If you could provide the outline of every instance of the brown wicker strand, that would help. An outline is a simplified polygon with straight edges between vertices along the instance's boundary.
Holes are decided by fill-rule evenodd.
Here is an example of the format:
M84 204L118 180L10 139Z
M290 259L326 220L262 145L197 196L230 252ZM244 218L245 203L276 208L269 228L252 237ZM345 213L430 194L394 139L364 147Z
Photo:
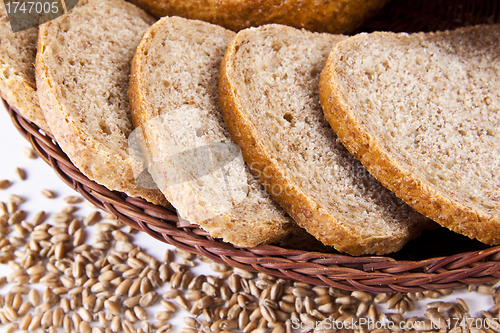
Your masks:
M127 225L147 234L157 240L187 251L204 256L221 263L255 272L261 272L281 278L290 279L316 285L323 285L348 290L363 290L373 292L405 292L449 288L456 288L473 283L484 283L494 281L500 278L500 245L485 249L428 258L421 260L399 260L386 256L352 257L344 254L314 252L292 249L271 245L263 245L252 248L241 248L211 238L206 232L195 226L177 227L178 219L175 212L151 204L141 199L128 197L125 194L111 191L85 177L70 161L50 135L39 131L38 127L25 119L4 101L13 123L38 154L59 176L65 183L97 207L111 214L115 218Z

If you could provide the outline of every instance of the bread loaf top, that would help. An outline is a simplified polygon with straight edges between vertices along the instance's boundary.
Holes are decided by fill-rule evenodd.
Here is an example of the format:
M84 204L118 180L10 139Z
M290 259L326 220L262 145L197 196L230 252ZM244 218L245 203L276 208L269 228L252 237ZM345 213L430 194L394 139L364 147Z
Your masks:
M34 64L35 62L38 31L37 27L22 31L17 33L13 33L7 16L5 7L3 1L0 4L0 92L2 97L25 118L34 123L44 131L50 132L44 118L43 112L40 108L36 89Z
M345 145L384 185L420 212L454 231L489 244L500 244L500 104L499 100L500 82L500 25L461 28L453 31L431 33L403 34L385 33L361 34L336 45L329 57L321 78L320 93L326 117Z
M229 150L237 147L231 140L218 105L217 83L219 66L225 50L235 33L218 26L204 22L176 17L167 17L160 20L147 31L138 48L133 62L129 93L134 123L143 130L145 150L150 163L151 174L162 191L182 217L193 223L198 224L212 236L239 246L253 246L281 241L304 247L304 242L310 242L309 238L272 199L242 161L239 165L236 154L231 156Z
M134 128L131 119L127 94L131 62L136 48L144 31L153 23L154 19L135 6L122 0L80 0L79 5L66 15L40 26L36 64L36 76L40 102L47 121L58 143L73 163L83 174L110 189L124 192L131 196L144 198L152 203L168 205L159 190L145 189L137 184L134 177L134 168L142 168L142 164L137 162L129 153L128 137Z
M270 193L300 225L325 244L334 246L337 250L356 255L372 253L381 254L397 251L410 239L417 236L423 228L429 225L430 221L405 204L370 175L362 165L344 148L323 116L318 95L319 76L331 47L347 37L313 33L279 25L270 25L257 28L240 31L228 47L221 68L219 84L219 92L222 111L232 137L240 146L246 161L255 168Z
M222 26L231 30L236 31L254 26L258 26L271 23L277 23L315 31L338 33L351 33L357 28L368 18L379 12L388 1L384 0L326 0L322 1L308 0L297 1L293 0L266 0L262 1L248 0L229 0L225 1L213 0L206 0L202 1L192 0L131 0L137 5L157 17L170 16L178 16L193 19L198 19Z

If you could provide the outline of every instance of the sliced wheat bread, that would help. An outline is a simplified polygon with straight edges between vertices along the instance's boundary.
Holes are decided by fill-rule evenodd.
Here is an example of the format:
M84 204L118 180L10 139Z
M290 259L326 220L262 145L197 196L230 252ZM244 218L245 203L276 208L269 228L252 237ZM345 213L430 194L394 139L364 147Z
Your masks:
M8 18L4 3L0 1L0 94L9 104L12 107L19 111L22 116L31 121L46 132L50 131L45 121L43 113L40 107L36 89L34 63L35 63L38 28L33 28L13 34Z
M183 218L198 224L212 236L239 246L251 246L279 241L303 247L312 237L304 236L305 232L276 204L245 166L242 158L239 165L236 154L228 157L224 147L231 147L231 140L220 111L217 92L218 70L226 48L236 33L205 22L175 17L166 17L154 24L146 33L138 48L133 62L129 93L134 124L142 130L144 138L143 146L150 163L150 172L161 190ZM228 163L221 168L205 168L204 162L212 158L211 164ZM171 168L171 163L181 163L179 168ZM205 155L209 150L213 153L212 157ZM217 158L216 154L221 154L223 158ZM231 190L226 192L228 184Z
M179 16L192 19L197 19L220 25L226 28L236 31L254 26L272 23L277 23L315 31L338 33L348 33L353 31L357 28L367 19L381 10L388 0L325 0L321 1L311 0L267 0L263 1L245 0L228 0L224 1L216 0L130 0L156 17L171 16Z
M58 143L74 164L83 174L110 189L124 192L131 196L144 198L152 203L168 205L160 191L142 188L136 184L133 169L142 167L128 152L128 136L134 130L129 110L129 104L127 95L131 61L144 31L153 23L154 19L135 6L122 0L80 0L79 5L66 15L40 26L36 64L36 76L40 103L46 119Z
M399 250L407 241L419 234L422 229L429 225L430 221L405 204L370 175L356 159L344 148L323 116L318 95L319 76L332 45L347 37L335 35L318 34L278 25L240 31L228 47L221 67L219 83L219 93L222 112L232 137L241 147L245 159L260 176L270 193L302 227L325 244L334 246L337 250L356 255L372 253L383 254Z
M500 244L500 236L500 26L496 25L464 28L447 32L409 34L379 33L358 35L338 44L332 51L321 76L320 93L326 117L345 145L375 177L415 209L449 229L488 244Z

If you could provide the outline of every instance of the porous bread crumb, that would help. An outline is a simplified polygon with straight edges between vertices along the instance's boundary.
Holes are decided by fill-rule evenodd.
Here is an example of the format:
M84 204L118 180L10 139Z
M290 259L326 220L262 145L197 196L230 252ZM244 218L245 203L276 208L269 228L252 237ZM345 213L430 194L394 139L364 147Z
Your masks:
M153 21L145 15L140 15L139 9L133 10L124 6L113 8L113 4L122 2L105 2L106 8L102 14L98 14L97 3L90 0L87 5L78 7L69 14L56 21L50 28L50 38L43 50L45 57L51 56L53 61L61 57L60 64L54 68L49 68L49 74L56 85L57 94L62 97L67 108L71 107L71 119L91 138L101 143L111 141L117 151L125 151L128 147L128 135L133 129L126 95L130 70L127 62L132 59L136 46L140 42L141 32L146 30ZM106 15L105 23L102 21ZM87 96L88 100L81 98Z
M138 196L156 204L169 205L159 191L144 188L137 184L134 177L134 170L138 168L142 171L142 161L137 161L128 151L128 138L133 129L127 95L130 64L143 32L153 23L154 19L132 4L120 0L82 1L67 14L40 27L40 32L36 68L40 101L47 120L58 143L73 163L83 174L110 189L124 192L131 196Z
M464 28L449 32L408 34L376 33L356 36L337 46L332 52L325 75L324 101L325 113L343 141L352 152L357 155L375 176L417 210L457 232L490 244L500 244L500 190L500 114L498 74L500 70L499 53L500 25ZM347 123L341 122L337 119L345 119Z
M133 118L137 126L143 129L149 160L159 168L151 174L167 198L176 208L181 216L193 223L197 223L212 236L240 246L250 246L278 241L294 233L297 244L307 236L298 236L304 233L271 198L243 164L239 165L233 162L224 167L232 181L232 191L228 193L222 169L187 182L180 174L178 183L174 184L171 175L165 180L167 159L177 156L192 175L199 173L199 164L205 161L197 160L202 148L215 143L231 143L230 135L224 123L217 101L218 68L227 46L235 34L220 27L199 21L176 18L164 18L152 27L146 34L138 49L134 60L130 91ZM221 210L223 203L227 209ZM217 152L228 155L225 151Z
M40 107L36 89L34 65L35 61L38 32L37 27L14 33L12 31L8 18L4 2L0 2L0 93L3 98L24 117L33 122L43 130L50 133L50 131L45 121L43 113Z
M231 44L225 56L219 89L223 100L221 104L225 119L233 136L242 148L246 161L256 165L270 193L302 227L324 243L353 254L374 253L387 253L398 250L410 239L416 236L430 222L405 204L370 175L362 165L345 149L323 116L318 95L319 76L331 47L347 37L323 34L317 34L277 25L270 25L240 32ZM274 188L283 188L291 193L275 193ZM271 169L270 175L265 174L266 168Z

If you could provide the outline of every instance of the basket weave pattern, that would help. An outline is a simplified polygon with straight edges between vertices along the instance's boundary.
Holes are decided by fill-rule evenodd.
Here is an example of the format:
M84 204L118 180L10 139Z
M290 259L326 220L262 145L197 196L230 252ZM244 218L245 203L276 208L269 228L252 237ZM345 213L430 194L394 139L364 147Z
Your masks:
M3 101L17 129L31 144L40 157L54 170L65 183L97 207L109 213L125 224L146 233L157 240L228 265L256 272L262 272L279 277L313 284L330 286L347 290L361 290L375 292L405 292L460 287L466 284L484 283L500 279L500 246L419 260L398 260L387 256L354 257L344 254L312 252L290 249L269 245L263 245L251 248L241 248L213 239L204 231L194 226L184 227L177 227L178 218L175 212L151 204L141 199L132 198L122 193L111 191L85 177L70 161L50 135L39 131L38 127L25 119L15 110Z
M361 290L375 292L405 292L460 287L466 284L480 284L500 279L500 246L489 247L445 230L432 231L429 239L421 236L394 255L357 257L335 253L311 252L266 245L249 248L240 248L212 238L197 226L180 227L176 213L122 193L111 191L85 177L71 162L50 135L39 131L38 127L25 119L3 100L16 128L31 144L40 157L51 166L63 181L95 206L109 213L125 224L146 233L157 240L228 265L256 272L262 272L279 277L313 284L330 286L348 290ZM500 23L500 2L493 0L472 1L466 0L394 0L384 8L382 13L361 27L359 31L385 30L399 32L432 31L450 29L466 25Z

